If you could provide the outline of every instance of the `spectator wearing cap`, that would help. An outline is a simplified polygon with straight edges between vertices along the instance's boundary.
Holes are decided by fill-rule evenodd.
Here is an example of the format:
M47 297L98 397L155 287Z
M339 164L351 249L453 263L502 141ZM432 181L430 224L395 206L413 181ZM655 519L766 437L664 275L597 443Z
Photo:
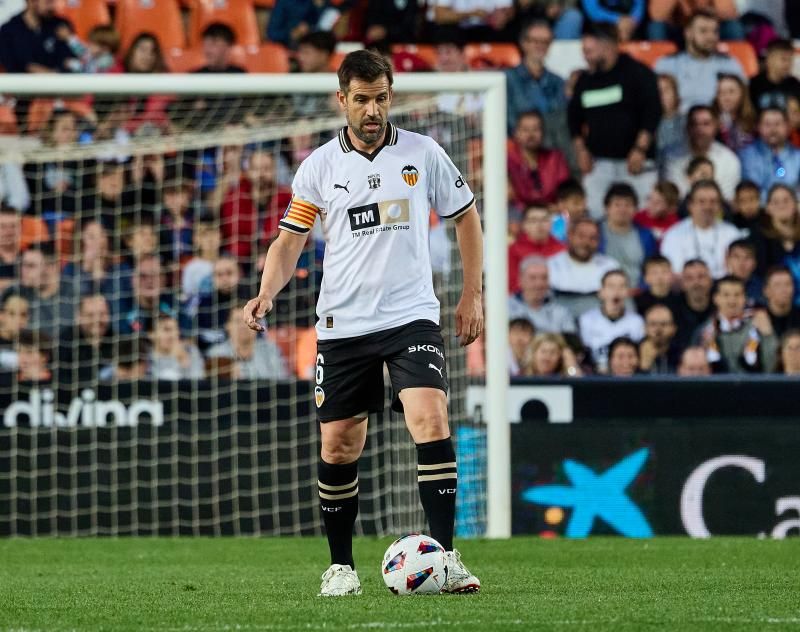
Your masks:
M708 361L715 373L728 373L771 372L774 368L777 354L778 340L774 333L769 317L765 311L759 310L754 312L746 309L746 297L744 285L740 279L732 276L725 276L717 282L713 296L715 315L703 324L694 335L693 344L698 344L704 347Z
M91 385L102 373L110 368L114 349L110 310L107 300L101 293L92 293L81 296L75 319L75 325L62 328L59 334L56 368L59 382L72 385L78 388Z
M509 371L510 376L515 376L523 374L527 369L531 360L531 344L534 338L536 332L533 324L526 318L512 318L509 323L509 331L508 335L509 345L509 353L508 357Z
M66 41L58 35L60 29L66 27L71 30L68 22L57 15L57 4L55 0L27 0L25 10L13 17L0 27L0 63L8 73L42 73L63 72L67 70L68 61L74 59L74 55Z
M712 374L711 368L706 357L706 353L704 348L699 346L689 346L682 353L677 371L677 375L681 377L704 377Z
M564 244L551 235L551 216L547 208L542 205L532 205L525 209L519 231L514 241L509 248L509 291L516 292L519 288L518 276L521 262L532 256L538 256L546 259L564 250Z
M164 284L163 273L159 257L155 254L143 255L136 263L131 279L132 291L130 295L121 294L112 305L114 328L118 334L142 334L151 330L153 321L160 313L175 314L175 298L169 287Z
M608 347L608 374L613 377L629 378L637 374L639 370L640 362L638 345L635 341L626 336L621 336L612 340Z
M599 372L608 372L609 345L615 338L626 336L638 342L644 337L644 321L640 315L626 306L629 290L628 278L620 268L606 272L603 276L598 294L599 306L582 314L578 320L580 336L585 346L591 350L592 359Z
M17 341L18 380L22 382L49 382L52 378L52 374L50 364L52 360L53 346L51 337L43 331L39 330L24 329L19 334Z
M655 71L660 74L670 74L676 78L679 88L681 105L684 111L688 111L693 105L708 105L713 102L717 86L717 77L722 74L734 74L746 82L746 77L740 63L735 59L716 50L719 40L719 19L715 13L707 10L698 10L690 16L684 30L685 50L676 54L660 58L655 64Z
M509 297L509 314L512 319L525 318L533 324L537 332L544 332L564 334L573 334L577 332L575 319L569 311L551 296L548 277L547 261L540 257L532 256L523 260L520 265L520 291Z
M790 40L782 39L775 39L767 46L763 70L750 80L749 89L751 100L755 107L759 110L771 107L776 107L783 110L787 110L789 97L800 99L800 81L792 75L792 70L795 53L793 44Z
M149 370L151 377L157 380L172 381L191 379L202 379L205 374L204 360L196 345L189 341L181 338L178 322L173 316L161 313L153 322L153 328L149 333L151 348L149 359Z
M742 177L757 184L761 190L762 201L766 200L767 193L774 184L784 184L795 189L800 181L800 151L788 142L789 133L788 120L785 111L774 107L768 107L760 111L758 126L759 138L741 151Z
M655 75L650 69L619 50L617 28L610 24L598 24L591 27L582 38L584 56L589 68L578 78L568 108L568 121L578 163L588 197L589 213L598 220L602 217L602 200L612 182L625 182L634 187L639 198L644 199L657 180L655 160L655 135L661 115L661 104Z
M601 223L601 237L600 250L617 261L633 287L640 287L642 264L646 258L656 253L657 249L656 240L649 230L635 224L633 219L638 205L636 193L632 187L625 183L614 183L609 188L604 199L606 217Z
M762 302L763 280L757 273L756 248L752 241L744 239L737 239L728 246L725 262L726 273L742 280L745 285L748 307L752 307Z
M730 200L734 195L736 186L740 181L742 173L742 166L739 159L735 153L716 139L719 133L719 120L711 106L699 105L691 108L687 116L687 145L670 153L666 167L666 178L677 185L682 196L686 195L691 186L687 173L689 164L694 158L703 157L711 161L714 168L714 178L719 185L725 200Z
M597 305L597 293L601 285L601 280L607 271L619 269L619 262L599 252L600 232L598 225L590 219L584 218L570 222L567 239L567 250L551 257L547 261L550 285L555 299L567 308L575 318Z
M644 18L647 4L646 0L630 0L626 2L608 2L604 0L581 0L582 7L587 20L597 23L611 23L616 25L619 32L621 41L626 42L634 39L634 35Z
M513 135L519 116L523 113L534 109L547 118L548 144L555 147L560 147L568 145L567 139L560 138L563 134L560 129L565 128L564 114L567 104L564 80L545 67L545 61L554 35L548 22L544 20L535 20L524 23L521 28L518 43L521 53L521 64L506 71L507 97L507 129L509 136Z
M659 254L654 254L645 259L642 265L644 286L643 290L635 296L635 303L637 311L640 315L644 315L650 307L656 304L662 304L674 311L678 301L678 294L673 291L673 275L671 265L667 258Z
M676 344L675 337L677 330L672 312L665 304L653 304L644 315L645 336L639 345L640 371L656 375L672 374L676 372L679 361L680 349Z
M705 262L714 278L721 278L725 273L725 258L728 246L740 236L740 231L734 226L720 219L722 212L722 197L719 188L715 182L710 180L701 180L693 185L687 199L689 217L676 224L665 233L661 246L661 253L670 260L674 273L679 274L687 261L699 258Z
M789 269L784 266L774 266L768 270L766 277L763 291L765 308L773 328L777 336L783 336L788 330L800 328L800 308L792 304L795 293L795 281Z
M78 294L77 288L70 279L61 279L60 266L54 246L50 241L31 245L21 254L19 282L6 289L6 294L20 294L26 297L30 304L30 324L33 329L45 331L55 331L60 327L72 323Z
M270 13L267 31L267 39L272 42L280 43L289 48L295 49L304 36L319 31L328 31L332 29L343 12L347 10L354 4L352 0L335 1L329 0L276 0L273 8Z
M556 201L557 187L570 177L568 165L564 156L558 149L550 149L543 146L544 130L544 121L540 112L531 111L520 114L514 131L513 142L509 148L507 161L509 188L512 203L519 211L532 204L552 204Z
M699 259L686 261L680 279L681 293L673 309L677 323L676 343L681 347L688 346L697 328L713 314L714 306L711 300L713 281L708 267L705 262Z
M0 293L18 278L19 259L21 250L21 215L17 209L0 204Z

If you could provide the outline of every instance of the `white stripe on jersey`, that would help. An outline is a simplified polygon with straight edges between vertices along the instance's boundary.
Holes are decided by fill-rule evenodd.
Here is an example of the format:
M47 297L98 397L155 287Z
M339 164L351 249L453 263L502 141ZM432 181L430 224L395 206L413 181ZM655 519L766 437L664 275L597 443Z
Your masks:
M320 339L346 338L384 330L422 318L439 323L439 304L433 291L429 244L430 213L433 208L442 219L453 219L468 211L475 199L466 181L441 147L429 137L400 129L388 122L384 142L372 155L361 152L352 145L346 127L335 138L316 150L301 164L293 181L293 199L280 223L282 229L302 234L310 230L316 217L320 216L326 241L323 282L317 306L317 334Z

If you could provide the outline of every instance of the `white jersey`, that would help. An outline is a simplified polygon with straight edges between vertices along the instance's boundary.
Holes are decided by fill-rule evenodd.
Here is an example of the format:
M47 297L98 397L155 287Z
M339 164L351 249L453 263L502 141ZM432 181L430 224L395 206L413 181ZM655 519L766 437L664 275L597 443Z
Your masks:
M439 323L439 303L433 290L429 242L429 215L432 207L442 219L453 219L465 213L474 204L474 196L464 179L441 147L430 137L399 129L387 122L384 144L370 155L354 148L344 127L335 138L313 152L299 167L292 185L293 199L280 222L281 229L300 234L308 233L318 215L322 223L326 246L323 264L324 274L317 306L317 334L319 339L338 339L378 332L422 319Z
M643 339L645 334L644 321L638 313L627 309L622 316L615 320L609 319L598 307L582 314L579 319L579 328L582 341L591 350L592 356L600 372L606 372L608 368L608 347L616 337L627 336L637 343Z

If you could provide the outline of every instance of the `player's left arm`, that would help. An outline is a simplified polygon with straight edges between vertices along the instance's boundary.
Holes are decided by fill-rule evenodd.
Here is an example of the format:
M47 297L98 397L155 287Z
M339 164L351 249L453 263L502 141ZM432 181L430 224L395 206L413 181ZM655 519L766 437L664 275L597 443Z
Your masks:
M476 340L481 334L483 330L482 278L483 262L483 238L480 218L476 207L473 203L468 210L455 219L455 228L463 270L463 283L462 294L455 312L456 334L460 339L461 346L467 346Z

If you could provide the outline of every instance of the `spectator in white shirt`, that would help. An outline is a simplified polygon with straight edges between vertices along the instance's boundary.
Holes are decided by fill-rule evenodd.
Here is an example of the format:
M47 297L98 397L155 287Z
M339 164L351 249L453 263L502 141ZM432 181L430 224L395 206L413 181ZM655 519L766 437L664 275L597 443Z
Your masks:
M700 259L706 263L715 279L725 275L725 258L728 246L740 236L740 231L734 225L719 219L722 212L722 197L718 186L714 181L702 180L693 185L687 199L689 217L676 224L665 233L661 246L661 253L670 260L674 274L680 274L686 262L693 259Z
M597 305L597 293L600 288L603 275L608 271L620 268L619 262L598 252L600 240L600 229L594 221L588 218L579 218L570 223L567 235L567 250L547 259L550 286L554 297L576 317Z
M715 180L719 185L725 200L733 199L736 187L741 179L741 162L734 152L716 139L719 132L719 119L710 106L699 105L690 109L687 118L687 127L688 145L679 152L674 152L667 156L666 178L677 185L682 196L686 195L690 187L687 172L688 166L692 159L698 157L708 158L714 166Z
M590 349L592 357L598 371L604 373L608 371L608 354L610 342L622 336L626 336L638 343L645 335L644 319L633 310L627 309L626 304L629 292L629 283L626 275L621 269L607 271L603 276L599 292L600 306L582 314L579 320L579 332L584 345Z

